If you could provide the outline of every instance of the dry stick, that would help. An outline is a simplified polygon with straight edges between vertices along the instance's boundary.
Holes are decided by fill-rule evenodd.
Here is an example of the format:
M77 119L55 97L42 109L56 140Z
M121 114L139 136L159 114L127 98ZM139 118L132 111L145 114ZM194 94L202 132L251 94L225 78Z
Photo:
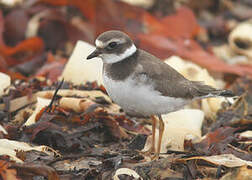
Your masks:
M54 94L49 105L45 108L44 112L46 112L48 109L50 113L51 112L52 106L54 101L55 101L57 94L59 90L62 86L64 82L64 77L56 89Z

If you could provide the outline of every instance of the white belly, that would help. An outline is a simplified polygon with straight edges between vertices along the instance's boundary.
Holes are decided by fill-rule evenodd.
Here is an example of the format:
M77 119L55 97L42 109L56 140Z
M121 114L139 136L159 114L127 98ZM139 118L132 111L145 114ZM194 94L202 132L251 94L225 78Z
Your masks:
M117 81L110 79L104 74L103 79L104 77L104 84L107 91L112 100L123 108L124 111L130 114L143 116L156 115L163 114L179 110L186 104L188 103L188 101L180 98L175 98L164 96L162 96L160 92L154 90L153 86L150 84L138 84L130 77L123 81Z

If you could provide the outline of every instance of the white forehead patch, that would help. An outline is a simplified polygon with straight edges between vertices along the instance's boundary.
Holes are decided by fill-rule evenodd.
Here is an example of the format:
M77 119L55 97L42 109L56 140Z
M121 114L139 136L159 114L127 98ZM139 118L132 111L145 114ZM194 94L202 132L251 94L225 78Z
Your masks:
M134 44L132 44L131 47L130 47L123 52L123 53L118 55L116 54L102 54L98 57L101 57L104 63L109 63L107 64L114 63L118 62L122 60L123 60L128 57L135 53L137 49L136 48Z
M96 39L95 43L96 47L102 48L105 47L105 44L101 41L97 39Z

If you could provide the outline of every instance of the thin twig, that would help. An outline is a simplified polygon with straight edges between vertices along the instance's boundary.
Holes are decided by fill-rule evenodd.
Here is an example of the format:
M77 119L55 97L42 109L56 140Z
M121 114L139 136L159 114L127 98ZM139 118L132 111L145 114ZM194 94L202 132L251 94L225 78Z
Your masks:
M64 82L64 77L56 89L54 94L49 105L46 107L44 112L48 111L48 109L50 113L51 112L52 106L54 101L55 101L57 94L59 90L62 86Z

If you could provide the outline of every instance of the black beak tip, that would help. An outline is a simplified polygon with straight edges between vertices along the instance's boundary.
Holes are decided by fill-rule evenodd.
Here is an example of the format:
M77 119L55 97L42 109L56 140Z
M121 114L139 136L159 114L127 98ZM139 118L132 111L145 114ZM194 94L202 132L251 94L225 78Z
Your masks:
M90 54L89 56L86 57L86 60L89 60L93 58Z
M86 57L87 60L89 60L95 57L98 57L99 56L99 52L96 48L96 50L91 53L91 54Z

